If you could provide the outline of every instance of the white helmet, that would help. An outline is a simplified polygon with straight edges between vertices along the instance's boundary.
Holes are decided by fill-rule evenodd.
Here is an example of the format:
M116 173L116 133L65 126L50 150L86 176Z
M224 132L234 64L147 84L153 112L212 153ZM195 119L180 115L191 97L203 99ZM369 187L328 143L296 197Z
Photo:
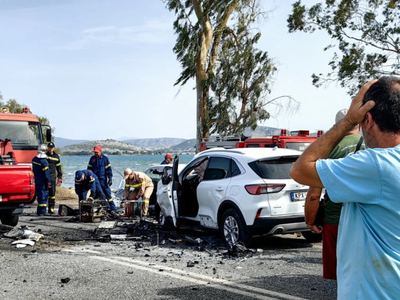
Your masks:
M45 158L47 157L46 153L47 149L47 146L44 144L40 144L42 145L39 145L38 149L38 153L37 157L40 158Z

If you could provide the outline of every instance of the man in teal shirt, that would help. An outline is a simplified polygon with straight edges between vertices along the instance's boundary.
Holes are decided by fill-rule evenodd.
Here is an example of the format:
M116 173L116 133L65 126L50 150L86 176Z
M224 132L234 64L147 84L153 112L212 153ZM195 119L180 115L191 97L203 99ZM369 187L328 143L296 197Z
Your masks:
M371 81L363 86L353 100L346 117L306 149L292 167L290 174L298 183L326 189L332 202L343 202L339 226L337 256L338 299L398 299L400 294L400 183L400 79L395 77L383 77L378 80ZM334 148L347 133L357 124L361 124L367 149L341 159L326 159Z

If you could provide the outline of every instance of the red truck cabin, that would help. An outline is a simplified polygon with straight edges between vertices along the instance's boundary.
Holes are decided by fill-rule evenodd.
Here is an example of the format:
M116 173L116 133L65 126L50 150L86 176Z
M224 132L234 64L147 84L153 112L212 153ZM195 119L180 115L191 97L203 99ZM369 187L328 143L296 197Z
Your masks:
M21 113L23 114L5 113L0 113L0 141L10 140L15 157L19 164L23 163L31 164L33 157L37 155L37 151L39 144L43 143L43 135L41 125L38 119L33 114Z

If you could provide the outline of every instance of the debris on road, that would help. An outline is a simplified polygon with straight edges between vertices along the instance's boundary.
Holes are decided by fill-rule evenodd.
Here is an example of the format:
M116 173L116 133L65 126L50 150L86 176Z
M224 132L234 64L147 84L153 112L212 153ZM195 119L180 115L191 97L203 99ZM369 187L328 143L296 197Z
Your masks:
M27 246L27 245L32 246L36 243L35 242L29 239L20 239L22 240L17 240L12 242L11 244L14 245L16 245L17 248L23 248Z
M62 278L61 281L62 283L66 283L70 282L70 278L66 277L68 278Z
M22 226L19 228L13 227L10 231L3 234L5 237L9 238L18 239L10 244L14 245L18 248L22 248L27 246L28 245L32 246L43 237L43 234L41 234L37 232L35 232L26 226Z

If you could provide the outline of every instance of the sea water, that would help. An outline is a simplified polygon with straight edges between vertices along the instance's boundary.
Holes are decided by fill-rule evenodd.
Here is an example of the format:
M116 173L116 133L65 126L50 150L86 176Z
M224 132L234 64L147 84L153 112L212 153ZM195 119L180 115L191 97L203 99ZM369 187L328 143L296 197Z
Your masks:
M160 164L164 159L164 155L148 155L146 156L108 156L110 161L113 173L113 183L110 189L118 189L123 179L123 173L126 168L130 168L134 171L144 171L152 165ZM86 170L90 157L88 156L72 156L70 157L61 157L61 162L64 170L62 186L67 188L74 187L75 178L74 178L76 170ZM181 155L179 158L179 164L187 164L193 157L193 155Z

